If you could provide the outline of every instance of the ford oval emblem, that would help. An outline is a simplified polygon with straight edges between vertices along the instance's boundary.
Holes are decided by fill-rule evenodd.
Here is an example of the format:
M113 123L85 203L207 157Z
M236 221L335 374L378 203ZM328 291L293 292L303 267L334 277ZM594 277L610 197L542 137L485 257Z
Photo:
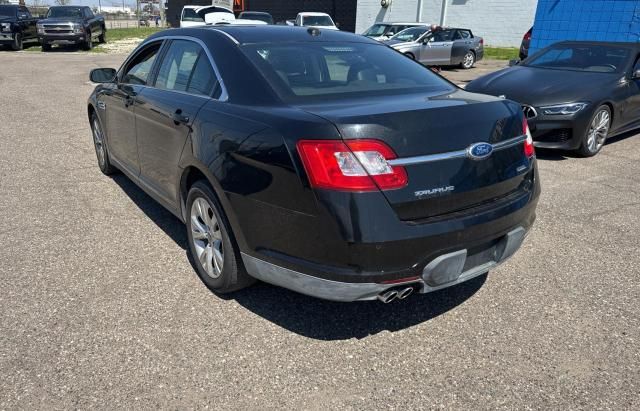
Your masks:
M492 154L493 150L493 146L491 144L482 142L484 143L477 143L470 146L467 150L467 157L473 160L480 160L488 158Z

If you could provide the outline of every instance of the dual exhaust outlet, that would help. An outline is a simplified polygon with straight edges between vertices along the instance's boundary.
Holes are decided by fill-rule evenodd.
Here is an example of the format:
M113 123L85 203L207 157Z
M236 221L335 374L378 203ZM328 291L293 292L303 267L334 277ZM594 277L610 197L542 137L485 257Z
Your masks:
M381 293L377 296L378 300L386 304L387 304L397 299L399 300L403 300L410 296L414 291L414 287L411 286L404 288L391 289Z

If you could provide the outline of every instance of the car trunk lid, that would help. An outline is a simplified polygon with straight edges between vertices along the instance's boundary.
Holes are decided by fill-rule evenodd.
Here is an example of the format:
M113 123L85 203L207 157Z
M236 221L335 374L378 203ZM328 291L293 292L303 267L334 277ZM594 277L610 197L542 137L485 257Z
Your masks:
M525 155L521 112L517 104L491 97L457 91L451 94L426 96L418 94L331 103L300 105L302 109L331 121L336 126L344 140L373 139L384 141L399 157L391 161L393 165L405 167L409 182L404 188L382 191L401 220L411 221L438 217L473 209L515 194L530 185L530 159ZM477 143L489 143L493 151L487 158L475 159L466 153ZM482 156L482 149L487 144L480 144L476 151Z

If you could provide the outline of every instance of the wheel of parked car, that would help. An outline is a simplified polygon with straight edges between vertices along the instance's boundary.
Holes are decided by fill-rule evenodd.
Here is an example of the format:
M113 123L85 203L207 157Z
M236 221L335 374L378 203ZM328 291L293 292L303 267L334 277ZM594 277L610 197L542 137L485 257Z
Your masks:
M87 32L87 37L84 42L83 45L84 50L91 50L93 47L93 40L91 32Z
M606 141L611 124L611 112L608 106L602 104L595 112L591 120L590 124L585 133L582 144L578 151L581 156L590 157L599 153Z
M99 43L106 43L106 38L107 34L106 33L106 29L104 28L103 27L101 35L98 38Z
M45 44L42 44L41 48L43 52L47 52L50 51L52 46L49 44L43 43Z
M23 49L23 41L22 34L18 33L16 33L13 44L11 46L14 51L18 51Z
M475 63L475 58L476 60L475 54L474 52L470 50L465 55L460 65L462 69L471 69Z
M191 254L199 276L206 285L212 290L219 293L226 293L238 290L252 284L255 280L247 274L241 261L240 254L230 227L214 193L207 182L200 180L193 184L187 196L187 232Z
M94 145L96 152L99 167L103 174L108 175L113 174L116 170L110 163L108 151L104 138L103 128L102 127L99 119L96 113L91 114L91 126L93 137Z

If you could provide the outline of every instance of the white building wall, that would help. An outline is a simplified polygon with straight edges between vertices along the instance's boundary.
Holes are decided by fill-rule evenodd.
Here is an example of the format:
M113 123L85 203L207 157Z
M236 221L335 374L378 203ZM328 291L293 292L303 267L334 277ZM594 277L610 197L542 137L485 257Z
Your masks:
M474 33L484 38L486 45L518 47L525 32L533 25L538 0L448 0L448 8L445 24L449 26L458 26L471 29ZM361 33L377 21L416 21L418 6L418 0L392 0L392 4L386 10L380 6L380 0L359 0L356 19L356 32ZM423 0L423 12L421 21L429 23L440 23L442 0Z

